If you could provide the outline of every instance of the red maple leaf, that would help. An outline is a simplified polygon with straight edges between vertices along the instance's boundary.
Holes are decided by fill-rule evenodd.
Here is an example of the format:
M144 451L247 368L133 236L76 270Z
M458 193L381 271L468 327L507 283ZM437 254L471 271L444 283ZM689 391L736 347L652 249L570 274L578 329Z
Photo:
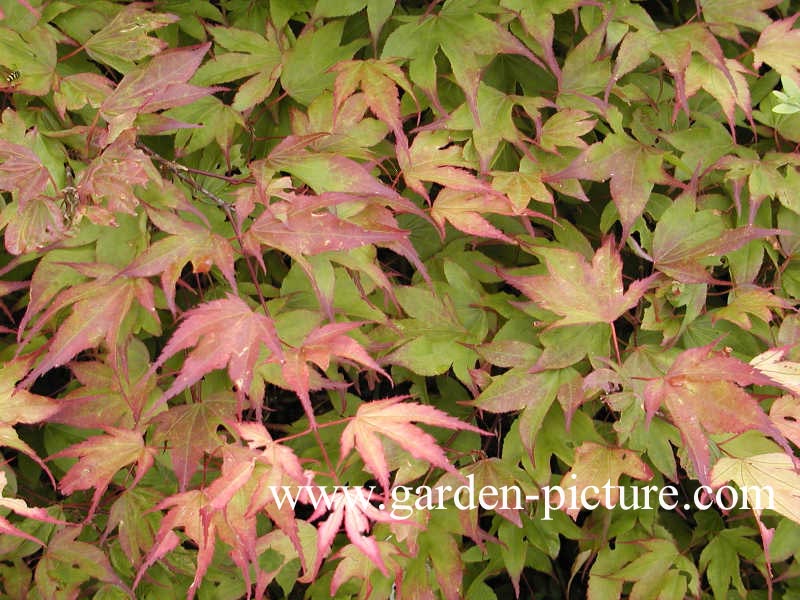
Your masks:
M236 387L237 395L241 403L250 389L256 364L263 343L272 354L270 359L283 362L283 353L271 318L255 312L241 299L229 293L228 298L204 303L186 313L183 321L163 350L161 355L152 368L151 373L178 352L193 347L185 361L179 374L159 402L152 407L150 412L184 389L199 381L206 373L227 366L230 377Z
M753 367L721 352L714 352L714 343L705 346L686 350L678 356L665 376L649 381L645 389L645 406L648 422L663 403L672 421L678 428L700 482L706 485L710 485L710 453L708 445L708 435L722 433L742 433L749 430L758 430L776 440L791 457L792 451L781 432L765 413L754 398L740 386L754 385L772 385L772 381Z
M27 201L45 192L48 183L53 180L48 171L34 152L27 147L9 142L4 140L0 140L0 190L17 191L20 205L24 205Z
M372 492L363 488L349 487L335 492L330 500L331 506L328 518L318 526L317 553L316 562L311 572L315 578L324 558L330 553L333 542L343 522L347 536L353 544L372 560L384 575L388 575L388 570L385 565L376 541L373 537L363 535L370 530L370 521L390 523L394 521L390 514L380 510L368 502L372 499ZM321 503L310 517L309 522L317 519L329 510L327 503Z
M380 373L388 379L392 379L388 375L357 341L344 334L359 327L362 323L354 323L334 323L317 328L308 334L297 351L286 354L286 362L283 367L283 375L288 385L297 393L313 428L316 424L309 396L310 382L310 374L308 362L312 362L324 370L328 368L332 355L355 362Z
M234 271L234 254L230 242L223 237L200 225L183 220L171 213L164 211L149 210L148 214L151 221L162 230L172 235L155 242L140 255L133 262L123 273L130 276L145 277L160 275L162 285L168 306L173 314L176 314L175 295L175 285L185 264L191 261L194 273L204 273L209 271L213 263L217 265L235 292L237 288Z
M126 486L131 489L154 463L155 449L146 446L140 432L108 427L105 434L92 437L50 456L48 460L63 457L72 457L80 459L67 472L61 480L59 486L66 496L78 490L94 489L91 506L86 519L90 519L113 477L120 469L136 461L137 469L135 479Z
M397 396L391 398L365 403L359 407L354 418L348 424L342 433L340 441L342 461L355 446L368 469L373 473L384 490L389 490L389 470L379 434L394 441L416 458L451 472L456 472L433 437L412 424L416 422L459 430L467 430L482 434L486 432L430 406L414 403L401 403L409 396Z

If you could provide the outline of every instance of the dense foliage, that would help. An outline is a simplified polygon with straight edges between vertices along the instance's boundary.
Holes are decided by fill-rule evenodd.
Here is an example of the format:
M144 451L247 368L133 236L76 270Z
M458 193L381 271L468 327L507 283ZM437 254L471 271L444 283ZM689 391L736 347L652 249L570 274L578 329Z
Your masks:
M501 598L800 598L800 480L795 457L800 435L800 152L800 29L789 0L610 1L580 0L454 0L426 3L377 0L169 0L148 2L1 0L0 5L0 183L5 251L0 262L0 446L0 595L4 598ZM545 486L570 486L598 507L550 511L543 496L520 507L459 509L453 493L423 499L423 485L459 487L466 481L542 494ZM635 489L677 487L676 509L626 510L596 490L605 483ZM775 510L751 510L729 501L742 486L772 486ZM732 486L706 511L691 500L701 486ZM402 485L419 508L396 520ZM300 496L295 508L271 494L282 486ZM330 505L314 505L315 486L328 486Z

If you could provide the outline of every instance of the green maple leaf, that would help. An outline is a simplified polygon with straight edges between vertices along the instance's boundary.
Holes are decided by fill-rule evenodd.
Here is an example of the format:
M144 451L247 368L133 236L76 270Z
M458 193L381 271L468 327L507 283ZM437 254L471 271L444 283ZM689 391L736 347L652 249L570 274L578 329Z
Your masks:
M157 54L167 47L167 43L147 33L178 21L179 17L170 14L150 12L144 5L136 3L125 7L104 27L98 31L84 43L85 50L93 59L108 65L123 73L134 67L134 62L149 56Z
M280 78L283 87L295 100L307 106L326 89L333 89L336 75L329 71L331 67L344 60L350 59L357 50L368 42L359 38L345 45L340 45L345 23L342 19L328 23L316 30L310 29L300 36L291 51L284 56L283 68Z
M394 57L405 58L411 61L409 67L410 79L422 88L442 111L437 92L435 55L440 48L450 63L455 80L464 91L473 114L478 120L477 97L482 69L498 54L519 54L536 63L541 64L533 54L503 26L475 12L475 2L471 0L447 0L438 14L431 15L420 21L415 16L412 22L400 26L387 38L381 57L385 59Z
M218 54L199 68L192 81L200 85L220 84L245 78L250 78L244 83L239 85L231 107L237 111L243 111L264 100L271 92L281 73L282 55L277 42L273 37L267 38L257 33L236 28L212 27L210 32L215 41L215 47L224 48L227 52Z

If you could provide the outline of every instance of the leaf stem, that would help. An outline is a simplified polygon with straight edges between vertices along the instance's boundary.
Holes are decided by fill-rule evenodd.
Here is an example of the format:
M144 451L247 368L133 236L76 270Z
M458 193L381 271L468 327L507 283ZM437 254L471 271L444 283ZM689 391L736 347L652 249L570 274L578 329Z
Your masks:
M610 325L612 337L613 342L617 361L618 365L622 366L621 355L620 353L618 339L614 323L612 322Z

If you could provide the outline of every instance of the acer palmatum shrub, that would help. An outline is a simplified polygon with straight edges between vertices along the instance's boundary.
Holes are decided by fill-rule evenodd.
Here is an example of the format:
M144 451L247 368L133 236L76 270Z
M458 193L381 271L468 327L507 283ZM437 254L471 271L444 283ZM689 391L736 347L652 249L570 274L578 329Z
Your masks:
M5 250L0 267L2 366L0 373L0 592L3 598L446 598L791 598L800 594L800 484L796 448L800 441L800 170L800 31L795 0L702 0L695 2L452 0L437 2L239 0L137 3L3 0L0 4L0 183Z

